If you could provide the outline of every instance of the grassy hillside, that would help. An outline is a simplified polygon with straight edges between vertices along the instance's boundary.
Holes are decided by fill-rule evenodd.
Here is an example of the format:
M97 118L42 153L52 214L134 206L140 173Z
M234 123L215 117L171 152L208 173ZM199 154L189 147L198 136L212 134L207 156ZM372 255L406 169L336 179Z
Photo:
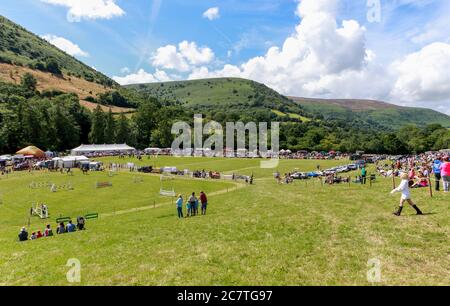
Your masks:
M362 123L377 129L397 129L407 124L416 124L420 126L436 123L450 128L450 116L428 109L402 107L379 101L365 100L333 100L286 97L262 84L248 80L236 78L218 78L211 79L145 84L141 84L126 86L148 96L152 96L168 103L179 104L195 110L217 113L222 112L243 111L251 113L256 111L269 113L285 121L307 121L314 117L327 120L339 120L360 125Z
M218 78L214 79L208 79L185 81L131 85L126 87L167 102L182 105L197 110L207 111L208 110L222 111L239 110L251 111L256 110L263 110L270 114L272 110L300 115L304 113L302 109L291 100L262 84L249 80L237 78Z
M48 42L0 15L0 80L7 83L20 84L22 78L26 73L34 76L37 82L36 88L41 92L75 93L80 99L80 103L89 110L95 109L98 103L103 109L108 110L111 106L114 113L128 113L133 112L138 103L127 98L136 94L122 88L113 80L64 52ZM118 91L122 96L115 100L108 96L111 91Z
M313 99L291 97L294 101L298 103L307 111L313 114L322 116L325 119L340 119L350 121L357 119L370 123L375 123L382 126L396 129L408 124L415 124L420 126L424 126L428 124L437 123L450 128L450 117L442 113L430 109L403 107L379 101L365 100Z
M11 64L18 66L25 66L34 69L44 71L53 72L55 67L54 63L56 63L61 72L69 76L73 76L110 87L117 84L111 79L57 48L45 40L0 15L0 62Z

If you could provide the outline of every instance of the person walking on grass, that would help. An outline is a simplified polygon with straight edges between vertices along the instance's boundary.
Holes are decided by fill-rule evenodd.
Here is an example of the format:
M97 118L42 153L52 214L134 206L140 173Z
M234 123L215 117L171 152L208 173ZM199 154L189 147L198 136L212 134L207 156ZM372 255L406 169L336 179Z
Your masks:
M418 216L419 215L423 215L422 211L418 208L416 204L412 201L409 189L409 177L407 173L405 173L401 175L402 183L395 189L391 191L391 195L397 192L401 192L402 193L400 201L399 209L393 214L399 217L401 214L405 203L407 202L410 206L416 210Z
M206 215L207 208L208 202L206 194L202 191L201 191L200 195L200 199L201 205L202 215Z
M447 156L444 160L440 167L442 179L443 179L444 191L446 193L448 193L450 189L450 157Z
M183 199L181 193L178 197L177 201L176 202L178 217L179 219L183 218L183 202L184 204Z

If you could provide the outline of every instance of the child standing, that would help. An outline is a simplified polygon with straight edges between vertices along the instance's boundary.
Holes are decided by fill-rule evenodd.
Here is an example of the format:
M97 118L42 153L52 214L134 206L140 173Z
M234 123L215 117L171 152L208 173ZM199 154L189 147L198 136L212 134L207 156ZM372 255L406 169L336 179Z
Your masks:
M401 215L405 202L406 202L416 210L418 216L419 215L423 215L422 211L414 204L411 198L411 197L409 189L409 178L408 174L405 173L401 175L401 177L402 181L398 188L395 189L391 191L391 195L397 192L401 192L402 194L400 201L400 205L398 211L394 213L394 215L399 216Z
M191 215L191 204L188 200L186 203L186 217L190 217Z

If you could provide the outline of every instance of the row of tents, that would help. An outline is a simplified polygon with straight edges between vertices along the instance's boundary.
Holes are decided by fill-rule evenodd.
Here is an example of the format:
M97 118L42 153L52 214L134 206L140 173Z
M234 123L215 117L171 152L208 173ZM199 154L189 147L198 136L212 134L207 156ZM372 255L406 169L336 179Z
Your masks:
M70 151L72 156L78 156L91 154L98 153L112 153L110 152L118 153L132 153L136 151L136 149L125 144L115 144L109 145L106 144L102 145L82 145ZM44 151L35 146L29 146L16 152L17 156L21 156L27 158L32 158L41 159L48 158L52 158L56 155L53 152L49 151L44 152Z

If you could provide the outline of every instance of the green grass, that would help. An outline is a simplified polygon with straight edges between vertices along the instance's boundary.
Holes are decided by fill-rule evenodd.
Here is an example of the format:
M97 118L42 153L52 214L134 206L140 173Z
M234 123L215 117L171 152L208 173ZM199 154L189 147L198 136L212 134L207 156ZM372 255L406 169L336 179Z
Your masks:
M236 185L230 182L176 179L174 185L177 192L186 193L203 189L209 194L210 207L207 216L178 220L171 200L158 195L160 185L159 176L144 175L144 184L133 184L133 174L122 172L110 179L106 172L83 176L77 171L73 177L57 174L19 173L0 180L0 190L3 201L0 208L0 285L66 285L67 259L78 258L82 266L82 285L366 285L367 260L378 257L382 263L382 285L449 285L448 244L449 222L449 196L441 193L430 200L427 189L414 190L413 195L423 210L431 214L421 217L414 216L412 210L406 207L404 217L396 218L391 215L399 197L390 197L391 181L380 178L373 186L349 185L321 186L320 181L297 182L290 186L279 186L273 181L271 169L259 169L259 160L178 158L161 157L157 159L145 159L138 164L224 171L228 173L256 174L255 186ZM87 224L87 231L24 243L15 242L17 232L26 222L30 202L38 200L48 202L52 216L52 225L57 214L75 215L95 211L100 212L100 219ZM313 170L318 163L325 168L347 161L299 161L283 160L278 167L281 173L298 168L304 171ZM51 193L47 190L32 190L27 186L31 180L62 183L71 180L76 190ZM113 187L100 190L94 188L95 181L113 181ZM45 224L33 218L31 229L38 230Z
M125 86L125 88L138 92L147 96L155 97L161 101L177 105L182 105L192 110L205 113L213 112L215 120L221 121L222 117L234 112L240 115L245 114L253 118L257 118L261 121L260 116L271 116L271 109L302 115L305 113L296 103L284 96L262 84L249 80L238 78L214 78L208 79L142 84Z
M177 82L155 83L140 85L132 85L128 88L133 88L139 91L148 93L162 100L168 100L172 102L178 101L189 106L196 105L236 104L243 103L247 104L250 99L251 102L256 93L254 86L254 82L247 80L231 78L221 78L219 79L212 79L188 81ZM273 92L274 96L279 96L282 101L281 96Z

